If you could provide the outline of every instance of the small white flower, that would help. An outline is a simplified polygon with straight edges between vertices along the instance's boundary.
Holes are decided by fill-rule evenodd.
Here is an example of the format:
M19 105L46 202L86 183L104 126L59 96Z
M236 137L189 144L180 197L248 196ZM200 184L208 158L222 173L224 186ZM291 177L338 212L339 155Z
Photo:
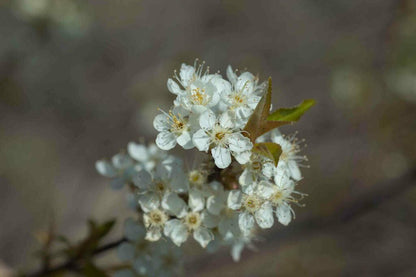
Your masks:
M169 150L173 148L178 144L182 146L185 149L190 149L194 147L192 142L191 127L188 122L189 118L187 112L179 108L175 108L168 113L163 113L156 116L153 123L155 129L160 132L157 136L156 141L157 146L164 150Z
M243 233L247 233L251 232L254 226L255 220L257 223L257 225L263 229L269 228L273 225L274 221L273 216L273 211L271 203L267 201L260 196L255 193L248 194L242 193L238 190L230 191L228 198L228 208L236 210L241 210L241 213L239 215L239 227Z
M211 153L218 168L227 168L231 163L231 153L239 163L243 164L248 161L251 154L252 144L248 138L243 136L240 132L235 130L230 113L223 113L218 119L211 110L207 110L200 116L199 123L202 129L198 130L193 136L193 141L195 145L200 151L204 151L207 152L211 147Z
M270 135L272 142L279 144L281 146L282 150L277 168L284 169L289 173L290 177L297 181L301 180L302 178L301 172L299 166L303 165L299 163L307 160L306 156L298 155L301 150L300 146L296 137L293 135L286 138L276 129L272 131L271 130Z
M146 239L150 241L156 241L160 239L164 226L168 219L168 215L160 207L160 203L157 198L157 203L153 204L149 203L152 201L145 201L145 199L141 198L140 203L142 209L145 213L143 216L144 223L147 230Z
M187 212L177 215L178 219L172 219L168 221L165 225L164 232L165 235L171 238L174 243L179 246L187 240L189 234L192 233L195 240L204 248L207 246L210 241L214 239L212 232L205 226L204 221L204 214L202 211L204 207L204 198L196 193L190 193L189 198L189 208L190 208ZM170 205L178 205L178 203L173 203Z
M224 90L222 96L223 101L230 111L232 111L236 114L237 124L243 127L256 107L261 98L261 96L255 94L264 92L264 85L258 86L258 80L255 76L248 72L245 72L238 76L233 72L231 66L227 66L227 75L232 85L232 90Z
M276 208L276 216L279 222L284 225L288 225L293 217L294 218L295 214L293 210L290 206L290 202L291 203L299 204L299 200L292 195L297 194L302 197L305 195L294 190L295 182L290 179L284 171L277 179L277 182L274 184L267 181L261 181L258 186L258 192L262 197L270 202L272 206Z
M249 162L243 165L244 170L243 171L239 178L239 182L245 192L253 191L255 189L255 185L258 181L268 179L272 177L274 173L274 165L272 161L261 155L253 153L250 158Z
M122 188L126 184L130 182L132 178L135 173L134 168L134 162L128 155L123 153L120 153L113 156L110 162L105 160L101 160L97 161L95 165L98 172L102 175L106 177L112 178L111 183L111 187L116 190Z

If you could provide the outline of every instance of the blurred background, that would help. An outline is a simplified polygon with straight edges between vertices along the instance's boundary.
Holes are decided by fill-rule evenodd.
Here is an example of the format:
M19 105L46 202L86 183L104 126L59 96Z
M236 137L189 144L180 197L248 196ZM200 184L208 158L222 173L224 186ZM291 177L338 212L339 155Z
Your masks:
M95 160L111 156L124 148L129 141L153 141L156 133L151 124L158 108L168 109L174 97L166 90L166 81L183 62L192 64L195 58L205 60L212 70L224 72L227 65L257 73L263 81L270 75L274 82L274 106L292 106L307 98L317 99L317 104L298 124L281 128L284 133L299 131L299 137L306 139L308 146L303 152L309 157L310 169L306 169L299 190L309 194L305 208L296 208L297 220L312 216L325 218L337 210L344 201L377 188L377 184L397 178L416 165L416 0L299 0L283 1L249 0L173 1L108 0L0 0L0 276L8 270L31 270L37 265L33 252L40 247L36 237L53 222L59 232L75 239L85 235L87 218L102 220L118 216L119 220L113 238L119 237L122 219L130 215L122 192L113 192L105 180L95 172ZM328 229L323 226L312 232L301 232L291 239L280 238L281 226L261 234L268 238L258 242L256 252L244 251L241 263L234 263L225 251L210 256L192 245L187 251L186 276L416 276L416 190L410 187L368 212ZM111 253L106 259L115 259Z

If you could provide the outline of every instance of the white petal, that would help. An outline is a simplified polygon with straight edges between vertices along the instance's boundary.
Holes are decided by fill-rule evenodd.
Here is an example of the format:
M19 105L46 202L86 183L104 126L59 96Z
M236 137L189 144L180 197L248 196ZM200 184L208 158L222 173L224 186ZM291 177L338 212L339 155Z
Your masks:
M215 124L216 122L216 117L213 111L209 109L202 113L199 119L199 123L201 128L207 130L211 130Z
M160 204L159 197L156 193L150 192L144 194L139 196L139 203L143 211L147 213L153 210L158 208Z
M192 66L184 64L181 65L180 73L180 77L182 82L184 86L188 86L190 83L190 82L192 79L195 72L195 68Z
M212 195L208 197L207 202L207 210L211 213L215 215L219 215L219 214L225 206L223 197L215 195Z
M211 153L214 159L215 163L218 168L224 168L228 167L231 163L231 155L229 149L219 146L217 146L211 150Z
M273 211L271 204L267 202L262 205L258 211L256 211L255 215L256 221L259 226L264 229L272 227L274 222Z
M242 195L240 190L231 190L228 195L227 202L227 206L231 209L236 210L240 208L241 207Z
M182 91L179 86L175 81L170 78L169 78L167 82L167 87L170 92L176 95L181 94L182 92Z
M204 198L200 191L195 190L191 190L189 193L189 201L188 199L189 206L191 209L191 210L195 212L200 211L204 208Z
M204 130L200 129L193 135L193 144L197 147L199 151L204 151L204 152L208 151L210 143L211 143L211 139L206 133Z
M134 173L132 177L132 180L135 186L143 190L145 190L149 188L149 185L152 181L152 177L148 171L143 169L139 171Z
M275 191L279 189L271 183L267 181L260 181L257 187L257 194L264 199L266 199L270 198Z
M151 228L147 231L145 239L149 241L158 241L161 237L161 229L157 227L153 227L155 228Z
M192 113L199 115L207 111L209 108L205 107L207 106L199 105L192 105L191 108ZM198 125L199 123L199 118L198 120Z
M237 262L240 260L242 251L244 248L244 243L242 242L237 242L232 245L231 251L231 255L234 261Z
M288 170L286 166L286 163L280 163L279 161L279 164L275 171L275 173L274 180L276 185L281 188L286 188L290 182L290 179L288 174Z
M237 82L237 78L238 78L237 76L230 65L228 65L226 70L226 74L229 81L230 80L231 83L234 84Z
M219 97L222 93L226 92L230 92L231 90L231 85L228 81L223 79L220 75L215 76L217 77L211 79L211 83L215 86L216 90L216 92L218 95Z
M175 135L169 132L165 131L163 131L157 135L156 142L157 145L160 149L165 150L169 150L175 147L176 145L177 144Z
M263 163L262 167L262 171L263 175L264 175L268 178L271 178L273 176L274 168L274 164L271 162L267 162Z
M133 165L133 162L131 158L126 154L119 153L121 154L116 154L116 155L112 157L112 162L114 167L118 169L125 169Z
M239 183L241 186L245 186L252 185L256 178L255 177L252 171L247 168L246 167L240 176L239 179Z
M168 221L165 226L165 235L169 236L172 240L177 246L181 246L181 244L187 240L188 235L188 231L185 225L180 221L178 220L174 219L169 221ZM171 223L169 226L167 224Z
M287 225L291 222L292 216L291 209L289 205L286 203L284 202L276 208L276 215L280 223L286 226Z
M239 214L238 222L240 229L243 234L247 234L250 233L254 226L254 218L251 214L247 212L244 212Z
M242 120L247 120L251 115L253 111L253 110L248 107L244 106L242 106L236 110L236 115Z
M249 150L251 150L253 146L249 138L246 137L239 133L234 133L229 137L228 142L230 150L234 152L239 153Z
M242 91L246 94L251 94L254 90L254 75L248 72L243 72L238 78L235 86L236 90L241 91Z
M115 177L117 174L117 172L111 163L105 160L100 160L96 162L95 167L96 165L96 170L102 175L106 177Z
M213 107L218 104L218 103L220 100L220 96L219 92L216 91L212 94L211 99L209 105L209 107Z
M248 101L247 104L250 108L254 110L261 99L261 97L256 95L251 95L248 97Z
M294 180L298 181L302 179L301 170L300 172L299 166L298 166L296 161L295 161L292 160L287 163L289 171L291 176Z
M244 151L239 153L233 152L233 154L238 163L243 164L245 164L250 161L250 158L252 154L251 151Z
M177 138L177 143L183 147L185 149L190 149L194 147L192 140L192 138L189 132L184 132L178 137Z
M153 124L154 128L158 131L161 132L161 131L165 131L170 129L169 119L168 118L165 114L158 114L154 119Z
M179 224L181 224L181 221L177 219L173 219L168 221L165 223L164 229L163 231L165 236L170 237L174 228Z
M187 206L183 199L179 197L176 193L168 193L166 194L165 194L162 200L162 207L169 212L169 213L178 217L182 217L186 214Z
M219 121L221 127L230 129L234 127L233 118L230 112L225 112L220 116Z
M142 162L146 162L149 158L148 152L146 146L145 146L141 144L137 144L133 142L129 142L127 147L129 155L136 160Z
M204 248L207 246L210 241L214 239L214 236L210 230L206 228L201 227L194 231L193 236L196 241Z

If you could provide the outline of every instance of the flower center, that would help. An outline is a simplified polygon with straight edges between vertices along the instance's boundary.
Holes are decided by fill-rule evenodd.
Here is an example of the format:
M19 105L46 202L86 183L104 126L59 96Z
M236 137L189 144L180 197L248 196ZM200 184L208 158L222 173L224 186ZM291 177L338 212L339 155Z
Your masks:
M275 192L271 197L271 201L275 204L280 204L283 199L283 195L282 191L279 190Z
M157 191L162 192L164 192L165 188L165 185L161 182L160 182L156 184L156 187Z
M189 174L188 178L191 184L195 185L200 186L204 183L204 177L203 173L202 173L198 170L192 170Z
M261 204L260 199L253 195L249 195L248 197L247 195L244 201L243 205L246 209L248 211L252 213L258 210L259 209Z
M163 226L167 219L167 215L162 211L158 209L154 210L152 210L149 215L152 227L153 226Z
M201 218L199 213L193 212L192 213L188 213L185 219L185 224L187 225L188 229L193 230L197 229L200 226L201 222Z
M220 132L219 132L215 134L216 139L218 140L222 140L224 138L225 134L226 133Z
M180 116L181 115L175 115L171 112L169 112L170 117L172 122L171 123L171 128L170 130L172 133L181 134L187 127L184 121Z
M191 94L191 100L193 104L200 105L205 105L207 101L207 94L205 93L205 89L201 88L194 88L196 89L192 89Z

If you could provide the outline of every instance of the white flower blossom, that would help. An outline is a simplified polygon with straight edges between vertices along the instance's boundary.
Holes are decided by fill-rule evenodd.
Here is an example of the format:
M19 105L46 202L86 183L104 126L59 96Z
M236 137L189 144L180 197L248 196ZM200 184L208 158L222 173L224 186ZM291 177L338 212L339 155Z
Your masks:
M169 150L173 148L178 144L182 146L185 149L190 149L194 147L192 141L191 126L188 121L189 119L189 114L184 110L176 107L167 113L165 112L156 116L153 123L155 129L160 132L157 136L156 141L157 146L164 150Z
M251 232L254 227L255 221L260 228L264 229L272 227L274 222L273 215L273 211L271 203L263 198L259 195L255 193L247 194L243 193L239 190L230 191L228 198L228 208L236 210L241 210L238 220L239 226L243 233L247 233Z
M298 204L299 199L295 198L294 193L302 197L306 194L298 192L294 190L295 186L295 182L289 178L286 172L282 172L277 178L275 178L277 182L273 183L267 181L263 181L259 183L258 188L258 192L263 198L268 200L275 209L276 216L279 222L284 225L288 225L295 216L294 210L291 208L290 204L293 203Z
M132 159L128 155L123 153L120 153L113 156L110 162L106 160L101 160L97 161L95 165L98 172L102 175L106 177L112 178L111 183L111 187L116 190L122 188L126 184L130 182L132 177L135 173L134 168L134 163Z
M195 240L204 248L207 246L210 241L214 239L213 233L204 225L204 215L203 211L204 207L204 199L202 195L194 192L195 193L190 192L188 204L189 204L189 209L184 213L178 214L176 219L171 219L165 224L164 233L166 236L170 237L175 244L179 246L186 241L190 233L192 233ZM176 210L178 206L182 206L183 199L177 198L169 202L165 207L169 210Z
M295 136L294 135L287 137L285 137L276 129L270 132L271 141L280 145L282 149L282 152L280 156L279 161L277 168L284 169L289 173L290 177L297 181L301 180L302 178L301 172L299 167L303 165L299 163L307 160L306 156L298 155L301 149Z
M201 151L207 152L210 149L216 165L219 168L227 168L231 163L231 153L240 164L245 164L249 159L251 154L252 144L249 139L241 134L241 132L233 128L234 126L232 118L229 113L223 113L217 118L211 110L208 110L200 116L199 122L201 129L196 132L193 136L193 141L196 147Z
M261 95L256 95L256 93L262 93L264 90L264 85L258 86L258 80L255 76L248 72L245 72L238 76L232 70L231 66L227 66L227 76L230 81L232 85L232 88L228 90L223 90L222 96L221 98L224 103L223 105L229 110L235 113L236 119L238 125L244 127L248 119L254 110L261 98Z
M275 171L275 167L273 161L263 156L256 153L253 153L250 158L249 162L243 165L244 170L243 171L239 178L239 183L242 187L245 192L252 191L254 190L257 183L262 180L266 180L272 177Z

